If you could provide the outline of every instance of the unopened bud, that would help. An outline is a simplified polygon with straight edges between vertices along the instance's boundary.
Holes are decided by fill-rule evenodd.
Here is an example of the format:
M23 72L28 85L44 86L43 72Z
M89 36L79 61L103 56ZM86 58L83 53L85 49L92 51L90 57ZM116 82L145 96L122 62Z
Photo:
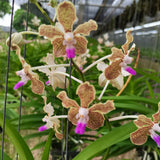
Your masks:
M57 0L50 0L48 5L54 8L55 7L57 6Z
M16 50L17 49L16 46L17 44L20 48L24 43L24 40L22 34L18 33L13 33L11 36L11 48L12 50ZM6 41L6 45L9 46L9 42L10 38L9 37Z

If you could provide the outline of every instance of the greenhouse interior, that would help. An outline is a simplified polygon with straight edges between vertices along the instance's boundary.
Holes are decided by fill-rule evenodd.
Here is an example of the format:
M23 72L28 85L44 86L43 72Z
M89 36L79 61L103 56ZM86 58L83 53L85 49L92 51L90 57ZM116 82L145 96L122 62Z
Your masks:
M1 160L160 160L160 0L0 0L0 95L0 133L1 147L0 154Z

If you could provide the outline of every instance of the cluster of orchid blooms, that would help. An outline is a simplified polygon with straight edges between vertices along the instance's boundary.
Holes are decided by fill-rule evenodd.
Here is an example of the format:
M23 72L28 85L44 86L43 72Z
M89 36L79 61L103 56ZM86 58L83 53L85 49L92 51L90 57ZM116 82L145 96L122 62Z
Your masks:
M57 6L57 22L55 26L51 25L41 25L39 28L39 35L46 37L50 40L53 46L53 54L47 54L47 56L44 60L47 66L31 67L20 54L21 50L20 48L22 36L17 33L12 35L11 48L15 50L18 57L22 65L22 70L16 72L17 75L21 77L21 80L14 86L14 90L26 84L31 79L31 89L36 94L42 95L45 87L43 83L39 79L39 75L31 71L37 69L41 72L45 73L48 77L47 85L51 85L54 91L58 87L63 89L68 86L68 80L65 80L66 75L79 83L76 93L80 99L80 105L74 100L68 97L65 91L61 91L57 96L62 102L62 107L69 108L68 115L54 115L54 110L51 103L47 104L47 97L42 96L45 105L43 109L47 115L42 120L47 123L38 129L41 131L51 128L55 129L55 135L58 139L62 139L63 135L59 132L60 124L59 118L68 118L71 123L76 126L75 133L80 134L84 134L86 127L92 129L97 129L103 125L105 120L104 115L115 109L113 100L108 100L104 103L100 102L96 104L92 103L95 98L95 87L88 82L84 82L72 76L69 76L66 72L66 67L70 64L61 65L63 64L55 64L54 57L66 57L70 59L77 58L79 65L80 70L83 74L93 66L97 64L97 69L103 72L99 77L98 82L100 86L105 87L98 99L100 100L104 93L109 83L110 83L120 91L124 85L124 76L136 75L135 70L128 66L134 59L128 55L136 48L134 43L129 49L129 46L133 40L130 30L126 34L126 41L124 45L122 45L122 50L112 46L111 50L112 54L103 57L84 69L83 66L84 60L81 64L81 60L87 55L87 39L83 36L88 36L91 31L97 30L97 26L96 21L92 20L80 25L73 31L73 25L77 18L76 15L76 11L74 5L68 1L64 1ZM130 137L132 142L137 145L143 145L147 140L147 135L150 135L153 140L160 146L160 136L155 132L160 132L159 122L160 116L160 103L159 106L159 111L153 115L154 121L144 115L139 115L137 120L133 121L138 128L137 131L133 132ZM109 60L109 65L102 62L105 58ZM79 55L78 59L75 55ZM90 103L92 107L89 107Z

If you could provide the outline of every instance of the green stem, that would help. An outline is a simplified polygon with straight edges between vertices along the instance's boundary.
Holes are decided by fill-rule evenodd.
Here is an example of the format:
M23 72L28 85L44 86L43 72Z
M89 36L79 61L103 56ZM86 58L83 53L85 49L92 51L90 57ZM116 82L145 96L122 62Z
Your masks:
M157 153L159 158L160 158L160 152L158 148L157 147L153 147L156 152Z
M106 160L108 156L110 149L111 148L107 148L107 151L106 151L102 160Z
M18 32L21 33L23 35L27 34L38 35L40 34L38 32L28 31L21 31L23 32Z
M106 125L108 128L110 132L112 129L111 125L107 116L108 115L105 115L106 121ZM110 151L110 147L108 147L106 151L102 160L106 160L108 156Z
M83 82L85 82L84 74L82 72L75 62L74 62L72 58L71 61L76 70L79 72Z
M41 7L37 1L35 2L33 2L41 12L49 21L53 26L54 23L43 9L42 7L41 9Z
M112 128L109 120L107 116L108 115L105 115L106 123L107 128L108 126L109 131L112 131Z

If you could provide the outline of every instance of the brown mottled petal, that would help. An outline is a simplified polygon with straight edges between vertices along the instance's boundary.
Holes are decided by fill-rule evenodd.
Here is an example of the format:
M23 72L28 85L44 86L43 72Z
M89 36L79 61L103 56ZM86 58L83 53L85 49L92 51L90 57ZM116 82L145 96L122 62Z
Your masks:
M70 109L68 113L68 118L70 122L71 120L72 124L76 125L78 120L77 118L76 120L76 115L78 114L79 110L78 108L72 108L74 107L70 108Z
M53 122L53 126L55 131L55 135L59 140L63 139L63 134L61 134L58 130L58 129L60 126L60 122L57 118L56 122Z
M84 54L87 50L87 42L88 42L85 37L81 36L74 36L75 41L76 39L76 44L74 45L75 49L75 53L78 54Z
M63 32L61 32L58 28L51 25L47 25L43 24L39 27L39 32L40 36L45 36L50 39L54 38L56 36L63 36L64 35Z
M55 56L56 57L61 57L65 55L66 55L66 51L65 50L66 46L63 45L63 42L64 38L59 38L61 37L57 38L59 37L55 38L52 42L53 48L53 53Z
M105 76L108 80L112 80L116 78L120 75L121 71L121 65L120 67L121 60L118 60L114 62L106 68L104 72Z
M77 89L76 93L79 97L81 101L81 107L86 108L88 108L89 104L95 99L95 90L93 86L94 85L91 85L87 82L84 83L79 85Z
M97 129L102 126L103 126L104 121L104 117L101 113L95 112L89 112L88 116L89 114L89 121L87 123L87 127L91 129Z
M130 138L132 143L136 145L142 145L146 142L148 137L147 138L147 134L149 130L149 128L147 127L142 127L144 128L140 128L134 132L130 134Z
M118 59L123 59L124 57L124 53L123 55L122 49L119 49L115 47L111 47L113 48L111 49L112 53L110 57L108 58L110 61L114 61Z
M23 66L25 62L24 58L21 56L21 49L18 45L14 44L13 45L15 51L16 49L16 53L22 65Z
M144 115L139 115L137 120L134 121L135 124L138 128L146 126L151 126L152 128L153 123L151 119L152 118L148 118Z
M62 103L63 107L67 108L71 107L75 107L79 109L79 106L76 101L69 98L67 96L65 91L60 92L57 96L61 101L62 99Z
M34 92L36 94L42 94L44 90L44 86L43 82L42 82L39 80L35 78L31 78L31 84L32 92Z
M158 112L154 114L153 115L154 123L158 123L160 119L160 101L158 104Z
M126 37L126 42L122 47L122 48L124 52L124 54L128 54L127 53L129 46L129 45L133 40L133 36L131 34L131 30L129 30L128 32L127 30Z
M112 100L108 100L108 102L107 100L105 104L101 103L95 104L90 108L89 107L89 111L94 112L99 112L105 114L115 109L114 104Z
M55 132L55 136L60 140L64 139L63 138L63 134L59 133L60 132Z
M57 12L57 18L60 23L61 23L64 28L65 32L71 32L72 30L73 24L75 21L77 17L76 16L76 11L74 6L71 2L67 1L65 1L63 2L58 5Z
M92 30L97 30L97 25L96 21L92 20L89 20L89 21L79 25L74 31L74 32L72 33L77 34L89 35Z

